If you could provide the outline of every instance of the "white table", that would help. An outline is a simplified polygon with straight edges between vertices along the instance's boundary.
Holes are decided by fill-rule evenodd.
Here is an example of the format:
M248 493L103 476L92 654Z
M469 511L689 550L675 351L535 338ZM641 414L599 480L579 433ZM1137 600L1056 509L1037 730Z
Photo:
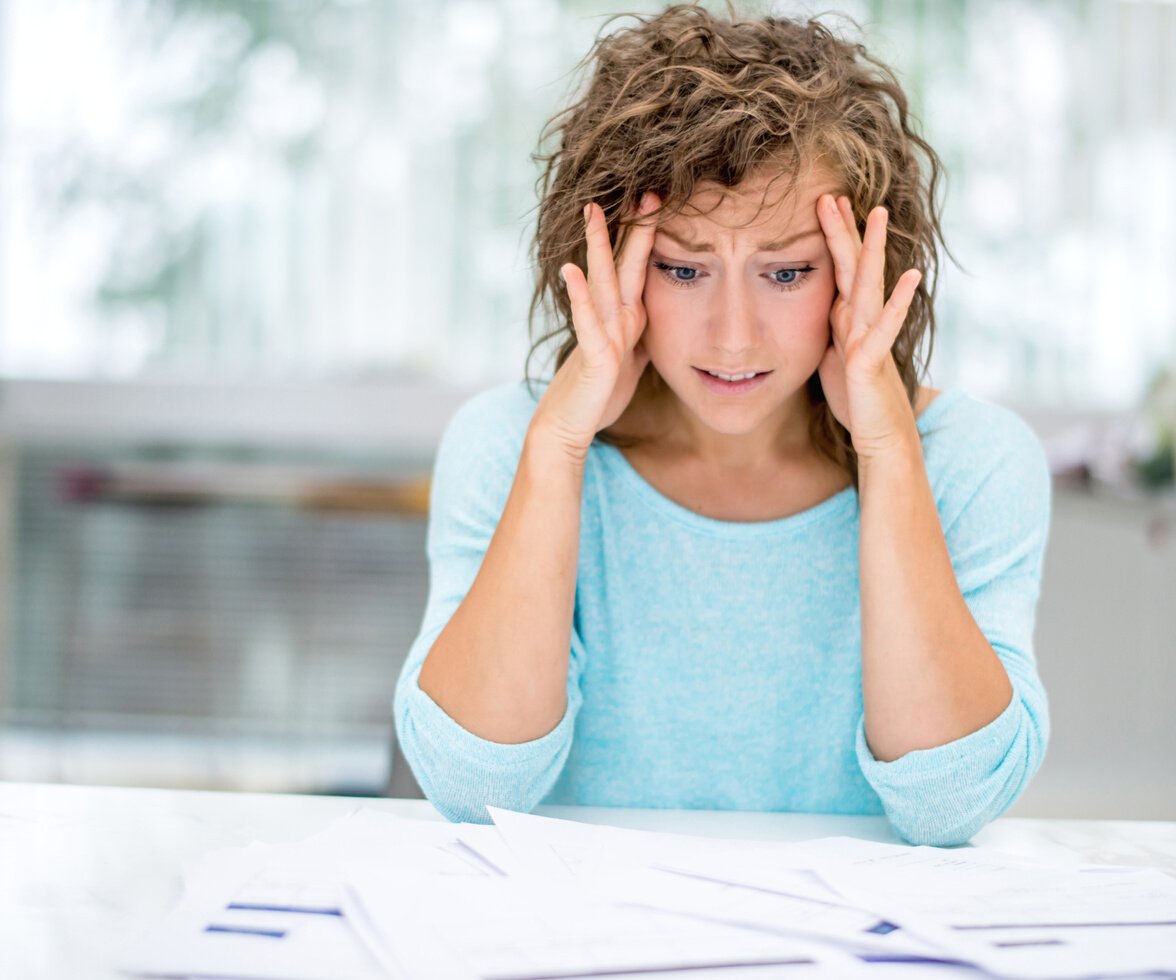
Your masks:
M119 977L113 966L124 947L151 929L179 896L183 867L211 849L250 843L299 840L359 806L366 806L412 818L441 820L429 803L417 800L369 799L0 783L0 976L7 980L83 980ZM1078 855L1090 862L1157 867L1176 877L1176 822L1004 819L986 828L973 841L974 846L1033 856ZM823 815L550 807L539 812L592 822L710 836L770 840L795 840L842 834L883 841L898 841L883 818Z

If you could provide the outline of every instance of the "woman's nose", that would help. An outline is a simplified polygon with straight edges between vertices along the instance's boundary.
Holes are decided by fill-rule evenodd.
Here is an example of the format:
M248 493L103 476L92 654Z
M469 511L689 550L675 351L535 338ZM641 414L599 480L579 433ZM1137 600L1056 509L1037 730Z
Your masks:
M711 311L711 337L714 348L733 357L755 348L758 344L759 330L753 301L749 291L743 283L732 281L717 291L714 305ZM743 367L747 365L727 365L734 367Z

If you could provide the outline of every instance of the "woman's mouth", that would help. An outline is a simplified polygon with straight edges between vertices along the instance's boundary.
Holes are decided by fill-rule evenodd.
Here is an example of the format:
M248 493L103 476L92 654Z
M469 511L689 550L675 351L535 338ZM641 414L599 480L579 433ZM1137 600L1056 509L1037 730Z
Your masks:
M772 371L714 372L695 367L694 369L704 385L708 390L725 395L734 395L746 393L760 387Z

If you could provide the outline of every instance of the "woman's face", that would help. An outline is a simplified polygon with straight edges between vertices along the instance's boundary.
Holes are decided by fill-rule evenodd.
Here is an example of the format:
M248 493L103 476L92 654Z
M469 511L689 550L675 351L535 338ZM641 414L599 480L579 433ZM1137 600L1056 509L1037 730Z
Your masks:
M769 187L769 175L756 176L729 190L708 183L699 186L684 212L659 225L642 294L648 318L643 340L652 364L692 419L691 426L731 436L779 430L796 424L808 405L804 384L814 374L831 341L829 314L835 294L834 268L815 209L820 194L839 192L839 181L816 173L796 186L795 194L785 198L779 184ZM711 376L708 371L729 375L756 372L751 380L731 382Z

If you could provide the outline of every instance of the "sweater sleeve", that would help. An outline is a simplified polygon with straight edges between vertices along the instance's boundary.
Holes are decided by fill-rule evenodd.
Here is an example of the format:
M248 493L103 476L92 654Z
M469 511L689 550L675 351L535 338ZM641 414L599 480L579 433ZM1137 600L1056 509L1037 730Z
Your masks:
M485 805L530 812L549 791L563 768L571 746L575 718L581 702L579 675L584 649L573 631L565 714L553 730L537 739L519 744L497 743L478 737L461 726L418 686L419 674L428 651L471 587L502 513L512 485L526 431L535 404L524 388L513 384L487 391L465 403L447 426L436 455L431 488L427 546L430 582L422 626L403 664L394 699L395 728L403 753L424 793L442 815L453 821L490 822ZM520 610L519 623L525 630L526 610Z
M972 615L1006 669L1013 691L1009 705L988 725L951 742L883 762L873 757L865 737L863 714L856 731L856 753L864 775L879 796L891 824L903 838L913 843L945 846L964 843L989 822L1001 815L1017 798L1043 760L1049 733L1048 703L1036 667L1033 645L1034 622L1050 519L1051 479L1043 447L1026 424L1006 409L980 402L984 410L978 424L931 434L937 445L926 449L929 472L957 582Z

